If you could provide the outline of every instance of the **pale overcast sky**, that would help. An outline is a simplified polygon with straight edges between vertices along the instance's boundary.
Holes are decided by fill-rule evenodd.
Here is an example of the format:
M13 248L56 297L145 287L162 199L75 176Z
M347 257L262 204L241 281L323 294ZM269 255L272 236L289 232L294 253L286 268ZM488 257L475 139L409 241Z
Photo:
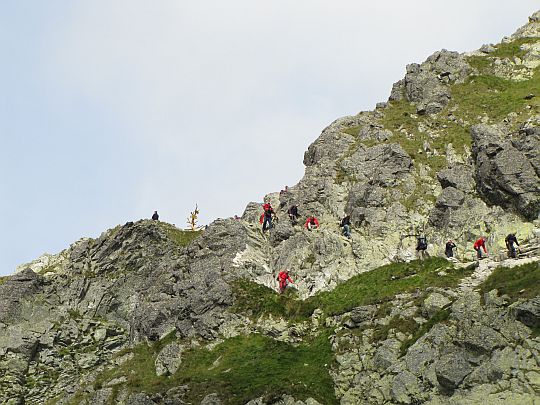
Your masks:
M56 253L83 236L95 237L109 227L150 216L155 208L164 220L184 227L188 214L198 202L202 223L242 213L248 201L260 201L265 194L296 183L303 174L303 153L325 126L338 117L372 109L377 101L386 101L393 83L403 77L406 64L421 61L438 49L469 51L513 33L539 7L538 0L371 1L353 0L250 1L48 0L8 0L0 2L0 191L1 199L0 274L11 274L17 264L30 261L45 252Z

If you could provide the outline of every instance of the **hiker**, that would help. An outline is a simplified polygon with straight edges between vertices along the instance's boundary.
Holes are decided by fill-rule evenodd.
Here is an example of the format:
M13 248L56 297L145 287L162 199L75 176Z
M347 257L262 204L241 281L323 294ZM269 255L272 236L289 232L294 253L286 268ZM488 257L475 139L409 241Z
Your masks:
M262 230L263 234L267 229L272 229L272 217L274 214L273 208L272 208L270 203L265 203L264 205L263 203L263 208L264 212L261 216L260 221L263 225Z
M292 205L288 210L287 212L291 221L292 225L296 225L298 221L298 219L300 215L299 214L297 205Z
M305 226L305 228L309 230L318 229L319 227L319 223L316 217L312 216L309 216L306 221Z
M516 249L514 245L515 244L518 246L520 246L514 233L510 233L512 234L507 235L505 239L505 243L508 250L508 257L511 258L516 258Z
M350 215L346 215L341 221L340 225L343 229L342 230L342 235L350 239L351 238L350 229Z
M454 256L454 250L457 246L455 244L452 240L448 240L446 243L445 248L445 254L447 258L453 258Z
M154 211L154 212L151 218L156 221L159 220L159 216L157 211Z
M294 283L292 279L290 278L288 269L282 270L284 271L279 272L277 279L279 282L279 292L280 294L284 292L288 285L288 282L293 283Z
M482 252L482 248L487 257L488 253L485 245L486 240L486 236L483 236L474 242L473 247L476 251L478 260L483 258Z
M427 252L428 245L426 236L417 236L417 243L416 250L419 257L423 259L426 256L430 257L429 256Z

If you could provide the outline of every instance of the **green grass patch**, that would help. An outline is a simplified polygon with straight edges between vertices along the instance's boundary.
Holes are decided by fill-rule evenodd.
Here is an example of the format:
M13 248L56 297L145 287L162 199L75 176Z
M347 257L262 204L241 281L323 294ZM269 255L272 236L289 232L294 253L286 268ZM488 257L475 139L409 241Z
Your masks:
M325 331L308 343L296 346L277 341L271 338L256 334L228 339L211 350L202 347L190 349L183 353L182 365L175 375L158 377L155 373L155 358L164 345L173 341L169 339L152 345L142 344L130 350L135 356L123 364L100 374L93 385L96 390L115 377L126 376L128 381L120 386L131 392L145 392L150 394L164 391L183 384L189 384L190 388L185 399L191 403L198 403L210 392L215 392L228 404L243 404L251 399L262 396L270 400L285 394L290 394L301 400L312 397L326 404L337 404L333 387L333 381L328 372L333 362L333 355L329 341L330 331ZM112 404L116 400L119 390L118 386L113 393Z
M382 341L387 339L390 331L395 330L403 333L408 336L418 329L418 325L413 319L409 318L405 318L398 315L393 317L387 325L381 325L379 324L375 326L374 331L372 338L372 341Z
M467 61L471 66L484 73L488 72L492 66L493 62L496 58L507 59L512 59L515 57L522 59L528 50L520 49L523 45L535 43L540 41L540 37L533 37L531 38L520 38L508 43L502 43L494 46L495 51L482 56L471 56L467 58Z
M420 162L436 172L446 167L447 163L444 153L447 144L451 143L456 151L462 154L464 146L470 146L471 142L470 134L468 129L443 117L432 117L416 114L416 107L405 99L391 102L385 111L382 120L383 126L393 132L393 136L388 139L386 143L399 143L414 161L417 166ZM441 155L428 154L422 149L426 140L429 144L431 149L437 150ZM425 128L429 128L429 132L419 130L420 124ZM408 135L399 132L404 129Z
M263 315L271 315L285 318L289 320L304 320L310 317L316 307L310 302L299 300L295 290L291 288L286 290L282 295L267 287L246 279L237 280L234 287L236 298L232 310L238 313L243 313L253 318L257 318Z
M178 245L182 247L188 246L191 242L197 238L202 235L203 230L190 231L192 230L183 230L179 229L172 225L164 222L159 222L160 226L167 232L169 238L175 242Z
M356 136L354 137L358 136L361 128L361 126L357 125L355 126L349 127L342 130L340 131L342 132L351 135Z
M413 261L409 263L393 263L356 276L337 286L334 290L320 293L306 300L322 310L328 315L334 315L346 312L357 306L375 303L383 301L400 293L411 292L417 289L423 289L427 287L455 287L461 279L471 274L473 269L458 269L445 259L435 257L420 261ZM445 271L446 275L437 275L441 270Z
M321 308L326 315L338 315L349 311L356 306L385 302L399 293L409 292L430 287L455 287L461 279L473 273L473 268L458 269L445 259L435 257L420 261L413 261L409 263L393 263L356 276L344 282L331 291L321 292L303 301L298 299L293 291L280 295L268 288L246 280L239 281L237 285L237 298L234 306L235 310L256 317L267 314L285 317L292 320L306 320L316 308ZM442 276L438 274L442 269L447 274Z
M232 338L217 346L213 351L197 350L187 354L183 367L173 378L180 384L189 384L192 388L189 396L192 403L198 403L207 392L218 392L222 398L226 398L227 404L243 404L253 398L262 396L269 402L284 394L289 394L299 399L312 397L325 404L336 404L332 379L328 372L333 360L333 355L328 338L330 332L326 332L306 344L294 346L257 334Z
M9 276L0 276L0 285L4 284L8 279Z
M540 295L540 263L530 263L511 268L501 267L495 269L491 274L480 286L481 291L484 293L495 289L499 290L499 294L506 294L514 301L520 298L533 298Z
M490 57L507 58L512 58L516 57L523 58L528 51L520 49L522 45L534 43L540 41L540 37L528 37L526 38L519 38L511 42L506 43L502 43L495 46L495 51L489 54Z
M465 83L459 84L455 84L452 88L453 99L449 105L457 108L455 114L468 121L475 122L479 116L486 114L490 120L499 121L505 118L509 113L524 111L526 106L531 106L533 111L537 111L540 104L538 97L528 100L524 99L528 94L532 93L540 96L540 70L536 69L531 79L524 81L515 81L509 80L492 75L485 74L471 77L467 79Z

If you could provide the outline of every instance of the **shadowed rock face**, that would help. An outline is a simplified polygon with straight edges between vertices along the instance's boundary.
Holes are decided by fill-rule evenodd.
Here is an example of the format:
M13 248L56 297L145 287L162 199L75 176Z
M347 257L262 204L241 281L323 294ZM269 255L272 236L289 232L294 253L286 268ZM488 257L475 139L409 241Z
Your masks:
M26 299L31 299L33 294L39 291L43 286L44 282L43 277L35 273L29 268L10 277L8 281L0 286L0 322L9 322L10 318L14 318L19 312L21 302Z
M530 130L519 136L514 142L502 132L495 127L481 124L473 127L471 132L473 140L473 155L476 166L475 176L478 193L490 204L498 205L504 208L511 208L521 215L530 220L535 219L540 212L540 178L535 167L538 163L538 134L536 130Z

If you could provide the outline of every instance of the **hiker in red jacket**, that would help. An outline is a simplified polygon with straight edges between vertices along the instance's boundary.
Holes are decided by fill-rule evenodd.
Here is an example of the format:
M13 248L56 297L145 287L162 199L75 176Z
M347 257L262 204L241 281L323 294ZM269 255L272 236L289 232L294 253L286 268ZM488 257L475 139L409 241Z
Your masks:
M316 217L311 216L309 217L308 217L305 224L305 228L309 230L316 229L320 228L319 227L319 223Z
M260 218L260 223L262 223L263 224L262 229L263 233L268 229L272 229L272 218L274 214L273 208L272 208L270 203L266 203L262 206L264 211Z
M477 253L477 258L479 259L483 259L482 250L483 249L486 256L488 255L485 244L486 238L487 237L483 236L476 240L473 246Z
M288 282L294 283L292 279L290 278L288 269L285 269L279 273L277 279L279 282L279 292L280 294L284 292L288 285Z

